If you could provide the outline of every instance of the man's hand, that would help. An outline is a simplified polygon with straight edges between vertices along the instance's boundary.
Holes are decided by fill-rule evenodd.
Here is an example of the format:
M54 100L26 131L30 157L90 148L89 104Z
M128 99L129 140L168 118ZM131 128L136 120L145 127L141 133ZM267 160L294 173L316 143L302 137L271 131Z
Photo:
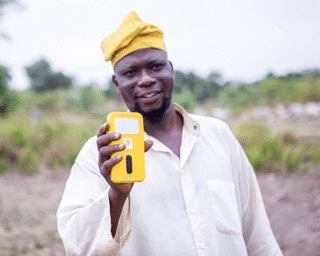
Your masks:
M110 146L108 145L112 142L120 139L121 134L117 133L111 133L113 134L108 133L110 127L108 123L104 123L99 130L97 136L97 143L99 154L99 161L98 163L100 171L102 175L106 180L110 186L114 193L121 195L125 195L129 193L132 189L133 183L113 183L111 180L111 171L114 166L122 160L122 156L120 155L112 158L111 155L117 152L121 151L125 149L125 144L117 144ZM153 146L153 142L148 139L145 143L145 153Z
M114 238L116 232L118 223L124 203L128 196L132 188L134 183L113 183L111 180L111 172L113 167L122 160L121 155L114 157L110 156L116 152L121 151L125 149L125 144L120 144L108 145L112 142L120 139L121 134L117 133L108 133L110 125L106 122L99 130L97 134L97 145L99 153L99 159L98 164L100 171L102 175L106 180L110 186L109 195L110 208L111 224L111 232ZM145 143L145 153L153 146L153 142L148 139Z
M108 145L112 142L120 139L121 134L117 133L108 133L109 129L109 124L105 123L99 130L97 136L97 144L99 152L99 159L98 163L100 171L102 175L106 180L110 186L112 191L117 194L121 195L125 195L129 193L132 189L133 183L128 183L124 184L120 183L113 183L111 180L111 171L114 166L122 160L121 154L116 157L111 157L111 155L117 152L121 151L125 149L125 144L117 144L110 146Z

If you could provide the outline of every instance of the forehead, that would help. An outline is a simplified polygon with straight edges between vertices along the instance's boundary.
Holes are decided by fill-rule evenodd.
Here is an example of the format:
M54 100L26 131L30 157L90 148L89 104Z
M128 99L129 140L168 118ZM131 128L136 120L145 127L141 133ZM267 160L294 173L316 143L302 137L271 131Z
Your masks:
M153 48L148 48L146 49L141 49L133 52L127 55L117 62L115 66L115 71L129 67L138 65L142 65L150 62L163 60L167 61L167 53L159 49Z

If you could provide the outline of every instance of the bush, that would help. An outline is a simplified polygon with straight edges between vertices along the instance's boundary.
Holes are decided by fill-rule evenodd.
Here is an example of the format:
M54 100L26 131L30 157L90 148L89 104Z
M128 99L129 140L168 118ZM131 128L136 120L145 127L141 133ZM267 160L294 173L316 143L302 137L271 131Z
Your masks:
M2 174L6 172L9 168L8 161L6 159L2 158L0 158L0 174Z
M38 172L39 170L41 159L40 157L35 150L29 147L25 147L27 148L23 148L20 152L19 161L19 168L22 173L31 174Z
M28 140L27 135L25 131L25 130L19 128L17 129L11 133L10 137L12 138L14 142L18 147L22 147L26 146Z
M68 159L69 161L67 151L63 145L57 145L51 150L47 163L48 161L48 167L52 168L50 169L55 169L58 167L64 166L68 166L69 164Z
M305 142L303 145L300 153L301 153L303 161L308 162L312 162L313 165L316 165L320 163L320 145L315 143L309 142Z
M7 138L2 138L0 141L0 173L4 173L5 172L17 162L18 158L18 150L14 143L9 139Z
M297 140L295 135L291 132L286 131L288 132L283 133L280 137L283 143L283 144L287 145L291 145L293 146L297 144Z
M275 163L280 159L281 155L281 149L276 139L272 139L274 140L265 141L254 143L249 146L248 145L245 149L247 156L253 167L256 171L257 171L264 169L268 169L273 168L277 165Z
M249 160L256 171L267 169L268 170L275 168L280 165L277 162L280 160L282 152L281 149L281 144L279 139L271 135L269 131L265 126L257 124L242 124L239 128L237 136L246 153Z
M180 93L178 93L174 94L173 99L174 97L174 102L175 102L185 109L186 111L191 112L195 107L196 104L195 101L194 93L193 95L189 89L185 89Z
M301 166L301 156L297 149L293 147L286 147L284 150L282 158L283 158L283 160L284 168L288 171L295 172L299 171L299 167Z
M8 116L9 113L16 109L18 101L18 97L17 93L9 88L9 81L11 78L8 68L1 65L0 66L0 117L3 117Z

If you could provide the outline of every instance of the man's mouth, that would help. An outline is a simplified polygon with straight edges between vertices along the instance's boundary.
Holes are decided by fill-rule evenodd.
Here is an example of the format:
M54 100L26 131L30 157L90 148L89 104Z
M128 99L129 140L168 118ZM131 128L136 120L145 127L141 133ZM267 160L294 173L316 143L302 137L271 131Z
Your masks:
M160 93L160 91L155 91L153 92L141 94L141 95L137 97L140 98L144 98L148 99L151 98Z
M146 94L140 97L144 98L150 98L157 94L156 92L152 93Z

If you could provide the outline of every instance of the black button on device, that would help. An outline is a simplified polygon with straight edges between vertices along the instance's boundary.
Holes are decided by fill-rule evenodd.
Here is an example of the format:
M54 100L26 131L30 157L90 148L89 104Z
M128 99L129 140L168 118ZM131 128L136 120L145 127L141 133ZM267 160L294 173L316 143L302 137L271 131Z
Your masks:
M131 155L127 155L126 158L126 163L127 173L130 174L132 173L132 159Z

